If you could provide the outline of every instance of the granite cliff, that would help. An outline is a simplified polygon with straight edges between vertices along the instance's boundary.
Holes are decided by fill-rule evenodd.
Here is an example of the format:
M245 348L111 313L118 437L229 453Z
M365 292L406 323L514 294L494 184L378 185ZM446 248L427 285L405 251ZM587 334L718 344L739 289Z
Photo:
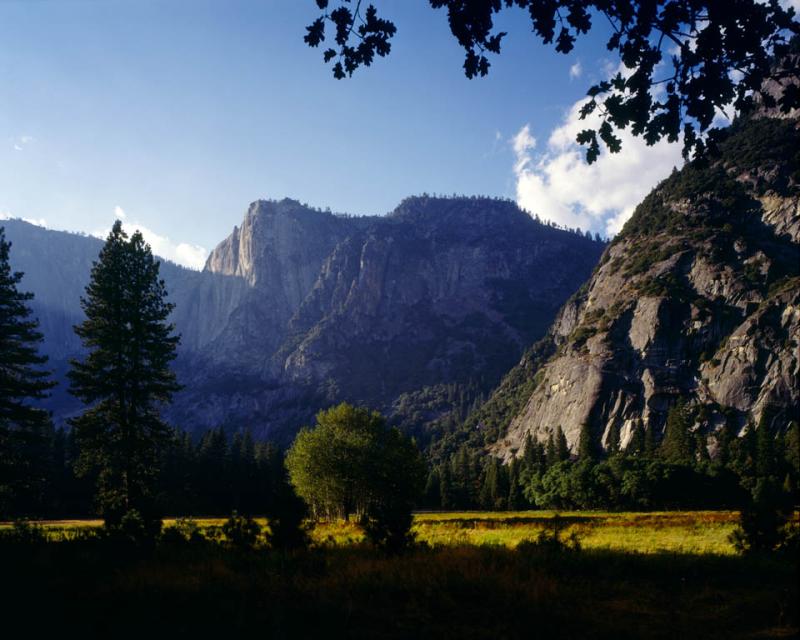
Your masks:
M693 408L694 430L704 434L711 454L715 445L714 432L726 423L739 433L748 422L782 430L799 415L798 354L800 343L800 137L797 118L773 119L757 115L742 118L725 132L718 156L706 162L693 162L661 183L643 202L604 253L590 280L563 306L546 337L525 355L487 402L468 420L468 429L494 434L493 452L506 460L518 454L528 434L542 442L559 425L574 452L585 422L598 442L606 446L613 430L618 431L623 448L637 429L652 430L657 440L663 432L668 409L681 398Z
M407 198L392 214L380 217L350 217L312 209L293 200L253 202L241 224L211 252L203 272L193 272L165 262L161 268L171 299L176 305L172 318L182 338L176 369L184 388L167 412L174 425L197 432L220 424L232 430L247 427L260 437L285 442L320 408L345 399L382 410L423 439L442 428L442 418L457 421L479 396L491 390L531 343L541 338L561 305L591 272L605 245L583 235L545 225L507 201L484 198ZM81 351L71 327L82 319L79 301L102 242L94 238L47 230L19 221L6 221L7 237L13 242L12 265L25 273L22 287L35 293L34 309L47 339L43 347L61 383L48 403L59 423L79 408L63 385L68 359Z
M423 437L426 426L454 410L444 397L455 392L471 399L492 389L530 343L541 337L561 304L588 274L605 246L581 235L544 225L508 202L481 198L417 198L408 198L391 214L381 217L347 217L310 209L292 200L254 202L241 225L210 254L204 273L238 280L245 285L219 334L183 359L187 386L170 411L175 422L200 428L222 423L235 427L247 426L262 436L285 441L320 407L345 399L379 408Z

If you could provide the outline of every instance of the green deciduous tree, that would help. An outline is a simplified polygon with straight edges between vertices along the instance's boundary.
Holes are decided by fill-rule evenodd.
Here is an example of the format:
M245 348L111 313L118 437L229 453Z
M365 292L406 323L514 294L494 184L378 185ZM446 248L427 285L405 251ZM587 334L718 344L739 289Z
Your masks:
M411 507L421 497L426 470L421 457L414 444L395 429L388 428L380 413L343 403L317 414L315 428L301 430L287 454L286 463L291 481L298 493L310 506L315 516L329 518L359 516L368 535L378 544L392 548L402 546L411 524Z
M175 358L179 337L173 335L174 327L168 320L173 305L167 302L164 282L159 277L159 266L139 231L128 238L117 220L92 268L90 282L81 303L87 319L74 328L87 350L85 358L73 361L69 375L72 393L89 407L71 422L77 433L81 446L80 473L97 472L97 503L108 527L113 528L136 519L130 514L137 514L147 532L159 528L160 521L154 507L154 485L158 470L158 449L170 438L170 430L160 416L160 409L179 388L169 363Z
M0 226L0 515L9 512L17 514L37 509L45 483L47 447L52 427L48 412L30 405L32 400L44 398L54 383L49 380L49 373L40 368L48 359L38 354L38 345L43 338L27 304L34 295L17 290L23 274L11 270L9 258L11 244L5 238L4 228Z
M450 31L465 52L464 71L469 79L489 73L489 55L498 53L507 34L494 28L496 13L513 8L525 9L531 32L545 44L564 54L570 53L578 39L593 30L598 21L606 31L606 49L619 55L620 69L588 89L589 99L581 111L582 119L592 114L600 115L598 127L580 131L576 141L586 146L589 163L599 157L600 141L613 153L621 149L620 130L628 129L651 144L663 138L675 143L683 133L684 153L703 152L707 144L699 134L710 130L718 112L730 108L743 111L753 103L753 91L758 91L767 77L781 82L798 74L798 58L781 67L774 66L774 57L782 58L789 49L788 38L800 31L793 9L784 9L778 1L732 0L725 2L710 0L491 0L482 1L429 0L432 9L446 9ZM362 65L369 66L376 56L388 56L397 29L392 21L380 17L372 4L361 12L361 2L315 0L322 13L307 29L305 41L312 48L328 42L323 54L326 63L331 62L335 78L345 78ZM777 102L784 113L800 105L800 91L791 82ZM328 24L335 28L332 39L325 29ZM764 100L775 102L768 94Z

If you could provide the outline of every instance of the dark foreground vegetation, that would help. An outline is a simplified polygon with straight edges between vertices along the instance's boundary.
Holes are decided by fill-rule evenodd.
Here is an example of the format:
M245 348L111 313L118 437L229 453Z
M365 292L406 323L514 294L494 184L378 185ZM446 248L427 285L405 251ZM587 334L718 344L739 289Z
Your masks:
M166 631L172 636L254 633L267 638L327 637L384 638L768 638L793 637L798 631L796 560L784 555L725 556L678 554L635 554L604 550L582 550L550 533L512 549L499 546L416 546L400 555L389 555L365 544L322 546L292 553L251 546L245 538L208 539L185 528L166 529L157 545L142 547L86 533L58 542L42 540L36 530L20 527L2 536L0 556L4 574L0 591L5 629L27 627L41 635L79 628L81 636L140 636Z

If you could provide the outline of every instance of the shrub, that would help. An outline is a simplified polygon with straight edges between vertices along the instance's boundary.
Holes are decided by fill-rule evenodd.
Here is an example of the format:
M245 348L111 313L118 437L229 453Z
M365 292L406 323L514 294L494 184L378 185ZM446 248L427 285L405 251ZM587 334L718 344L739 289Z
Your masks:
M22 544L40 544L46 542L47 538L43 528L40 525L34 524L26 520L16 520L13 524L11 528L5 531L0 531L0 537L5 541Z
M307 516L308 518L308 507L303 499L299 497L285 476L278 487L272 509L268 514L269 522L269 530L266 535L267 541L272 548L287 550L305 548L309 542Z
M174 525L165 529L162 534L162 542L169 544L176 544L197 543L206 540L196 522L191 518L178 518Z
M104 531L107 537L117 542L128 543L136 546L152 544L160 533L162 523L160 519L152 518L145 519L137 509L130 509L123 513L118 522L105 522Z
M368 539L379 548L391 553L397 553L412 546L416 537L415 533L411 531L413 516L407 505L400 503L387 503L381 502L371 506L363 516L361 524Z
M565 521L558 514L554 514L547 527L540 532L535 540L527 540L520 542L517 546L517 552L525 554L537 554L542 553L546 555L561 554L567 552L579 552L581 548L578 534L574 530L569 536L563 536L567 525Z
M222 526L222 532L227 543L231 546L238 549L251 549L255 547L261 533L261 528L252 517L239 515L235 510L230 517Z
M773 479L763 477L758 479L747 505L741 510L739 527L731 534L730 540L739 553L750 553L762 551L774 551L792 544L792 539L797 537L789 525L792 509L791 497L786 495Z

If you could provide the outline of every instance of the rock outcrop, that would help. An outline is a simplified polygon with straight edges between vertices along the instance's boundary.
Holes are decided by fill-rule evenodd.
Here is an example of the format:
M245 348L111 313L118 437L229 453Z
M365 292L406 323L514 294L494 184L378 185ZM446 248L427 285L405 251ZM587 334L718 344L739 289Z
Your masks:
M694 407L695 429L708 434L727 421L739 430L749 421L782 430L799 415L798 352L800 341L800 138L797 119L742 118L727 131L718 158L706 164L692 163L663 182L642 202L621 233L606 250L591 279L560 312L543 343L523 361L471 422L478 428L493 420L500 435L492 450L506 460L518 453L528 434L541 441L560 425L574 451L584 423L604 446L613 430L618 430L623 447L629 442L635 429L653 430L658 438L663 431L668 410L680 397Z

